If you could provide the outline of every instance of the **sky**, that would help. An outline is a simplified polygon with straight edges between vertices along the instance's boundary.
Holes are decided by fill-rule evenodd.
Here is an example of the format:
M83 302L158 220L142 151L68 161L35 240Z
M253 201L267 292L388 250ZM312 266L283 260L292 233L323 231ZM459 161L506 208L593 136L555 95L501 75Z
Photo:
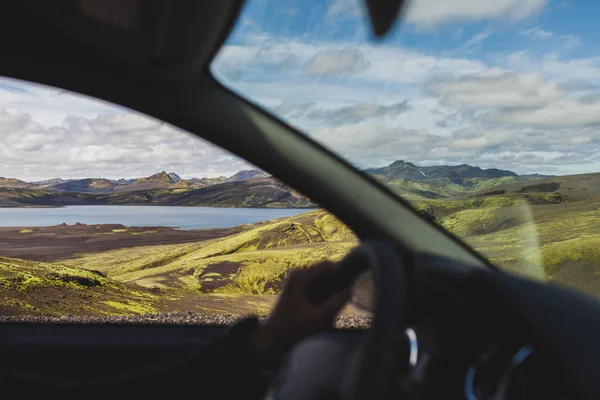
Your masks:
M568 0L415 0L409 3L402 18L384 40L373 39L362 2L353 0L312 1L288 0L253 0L246 4L240 23L213 66L213 72L228 86L292 124L361 167L382 166L401 159L420 165L463 164L510 169L518 173L564 174L600 171L600 26L596 20L600 12L600 2Z
M600 2L568 0L412 0L386 39L373 39L362 2L355 0L248 0L234 31L212 65L212 73L227 86L280 117L361 168L383 166L400 159L420 165L463 164L509 169L519 173L569 174L600 171L600 40L600 25L594 20L600 13ZM123 178L146 176L163 170L180 174L183 178L228 175L251 166L221 149L166 124L121 107L60 90L4 78L0 80L0 175L29 180L90 177Z

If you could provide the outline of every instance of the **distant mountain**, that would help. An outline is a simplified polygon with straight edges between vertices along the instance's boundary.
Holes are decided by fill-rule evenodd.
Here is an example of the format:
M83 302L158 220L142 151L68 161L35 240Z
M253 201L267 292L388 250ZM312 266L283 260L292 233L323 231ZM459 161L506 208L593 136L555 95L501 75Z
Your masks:
M55 185L68 182L74 180L72 179L66 179L56 178L53 178L45 180L31 182L32 184L42 186L48 186Z
M243 181L234 181L221 183L201 188L192 188L177 190L154 189L125 192L100 193L56 191L51 191L35 189L7 188L0 188L0 207L47 206L80 205L157 205L190 206L236 207L297 208L308 208L317 207L311 201L294 190L272 178L254 179Z
M122 191L147 190L156 189L172 189L182 187L188 186L184 184L178 185L181 180L175 173L174 175L178 178L177 180L169 174L164 171L145 178L140 178L129 184L117 188L117 190Z
M275 208L316 207L311 201L287 186L271 178L272 179L236 181L226 182L208 186L203 188L193 188L166 192L162 190L149 190L140 192L114 193L98 199L111 204L143 204L189 206L241 207L264 207Z
M121 178L122 179L114 180L109 180L112 182L116 184L123 185L127 185L132 183L136 181L136 179L135 178L131 179L127 179Z
M262 178L266 178L270 176L261 171L257 170L242 170L228 178L227 177L227 181L243 181L253 179Z
M65 191L69 192L90 193L111 193L118 185L106 179L87 178L87 179L76 180L58 184L48 187L49 190Z
M220 177L212 178L193 178L188 180L193 187L197 187L200 188L209 186L226 182L228 178L221 176Z
M183 179L177 173L162 171L151 176L134 179L123 178L114 180L92 178L63 180L59 178L31 183L12 178L0 178L0 189L13 190L28 189L19 197L16 192L4 194L5 202L0 199L0 206L14 206L20 204L51 205L86 204L149 204L172 205L209 205L229 207L309 207L310 201L262 171L254 169L240 171L228 177L199 178ZM364 170L396 193L407 199L439 199L473 195L477 196L486 195L500 190L513 191L521 188L520 183L529 184L546 177L538 174L519 176L515 172L498 169L483 169L465 164L460 165L422 166L400 160L385 167Z
M549 178L553 178L557 176L555 175L547 175L535 173L533 174L518 175L522 178L542 179Z
M35 186L35 185L18 179L12 178L8 178L0 177L0 187L9 188L30 188Z
M406 162L402 160L398 160L385 167L364 169L364 172L373 175L380 175L394 179L400 178L414 180L427 180L441 178L447 178L453 181L464 179L475 178L489 179L510 176L518 177L518 175L511 171L492 168L493 169L483 169L465 164L451 166L447 165L435 166L418 166L410 162Z
M68 191L84 193L98 193L127 192L144 190L163 189L173 189L202 188L226 182L242 181L267 178L269 175L257 170L243 170L229 177L201 178L183 179L175 172L168 172L163 171L148 177L133 179L125 179L123 178L116 180L89 178L74 180L63 180L59 178L42 181L32 184L15 179L9 178L2 178L7 181L4 185L0 180L0 186L9 187L20 187L29 188L37 185L48 188L49 190Z
M180 181L181 179L181 177L175 173L173 172L169 173L168 174L172 181L176 183Z

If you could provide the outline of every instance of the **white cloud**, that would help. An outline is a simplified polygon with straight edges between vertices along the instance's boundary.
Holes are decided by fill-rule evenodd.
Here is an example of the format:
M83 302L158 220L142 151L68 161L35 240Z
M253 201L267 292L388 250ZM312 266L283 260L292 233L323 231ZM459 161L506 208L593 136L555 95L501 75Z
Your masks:
M6 109L23 110L33 118L38 123L44 125L59 125L67 115L91 117L101 114L118 113L126 113L127 109L81 95L75 95L63 90L41 85L28 83L8 78L1 78L0 87L0 106Z
M317 120L327 125L335 125L359 122L368 119L388 116L392 117L397 116L411 109L407 100L395 103L388 105L381 104L374 102L364 102L353 105L336 108L326 108L313 103L297 103L285 101L273 109L276 114L295 120L303 119L312 120Z
M461 48L421 51L409 47L412 43L393 40L375 45L354 36L343 41L299 34L294 39L271 36L251 19L243 20L246 36L223 48L212 67L216 75L231 88L266 107L361 167L379 166L401 158L421 164L459 163L512 169L521 172L548 172L561 164L566 172L598 169L600 148L600 57L565 58L566 50L580 41L575 35L560 35L540 26L521 32L520 43L511 43L511 54L486 52L484 46L502 39L502 32L490 24L463 42ZM37 88L12 82L0 86L0 102L5 108L0 117L0 175L62 177L105 175L112 177L144 176L163 169L189 176L211 176L232 173L247 166L243 162L218 149L156 120L50 89ZM474 0L414 1L406 20L418 28L410 36L444 24L498 20L517 21L541 11L546 0L500 0L492 2ZM334 1L327 11L335 29L345 25L339 19L365 17L360 0L340 0ZM475 47L480 58L473 57Z
M530 28L522 32L522 35L527 36L529 36L542 39L546 39L551 38L555 36L552 32L547 31L538 27L533 27L535 28Z
M362 1L358 0L333 0L327 10L327 16L330 18L342 17L349 18L357 18L362 16L366 11L362 5Z
M364 71L368 68L369 64L363 52L355 48L330 48L317 51L313 57L308 62L306 66L308 72L312 75L320 76L325 75L345 73L355 73Z
M147 176L163 170L176 172L185 178L194 177L230 175L242 169L251 168L248 164L211 144L177 129L145 116L134 113L103 115L93 118L74 117L68 116L59 126L42 126L26 114L1 110L0 115L0 175L29 180L38 180L56 177L69 178L98 177L114 178Z
M400 23L411 23L420 28L431 28L437 25L455 22L472 22L501 19L512 21L522 20L541 11L546 4L548 0L500 0L492 1L470 0L408 0ZM331 19L339 18L356 19L365 16L366 11L361 0L335 0L328 7L327 16Z
M540 56L532 51L525 50L518 52L512 53L498 61L506 65L506 67L516 71L540 74L549 80L560 82L566 82L575 79L592 83L600 83L600 56L595 55L590 57L564 59L555 52L551 52Z
M490 32L481 32L477 34L476 34L463 45L463 49L466 50L470 49L477 46L481 45L491 34Z
M583 171L596 168L591 154L600 150L595 134L587 128L597 123L599 112L600 63L596 59L562 60L556 53L538 57L527 51L499 58L489 57L497 66L490 66L478 60L468 58L426 54L397 45L379 45L327 43L281 43L273 39L267 43L246 48L241 74L253 71L253 80L229 82L235 89L267 107L320 142L340 153L360 167L381 165L401 158L421 163L465 163L530 172L537 166L537 172L551 172L553 160ZM352 48L361 56L338 60L332 55L320 72L327 72L328 79L312 76L307 67L317 54L333 55L338 50ZM476 46L484 42L494 32L486 30L472 37L465 45ZM296 62L289 63L274 75L272 66L279 65L292 56ZM569 154L582 154L580 163L565 164ZM500 154L507 151L521 154L520 158L511 158ZM226 48L223 60L229 60ZM405 100L410 107L401 106ZM265 71L264 77L256 71Z
M551 39L556 42L557 41L561 42L559 48L562 50L567 50L572 48L578 45L580 41L578 37L574 35L569 34L565 35L558 35L552 32L543 29L539 27L534 27L521 32L521 35L531 37L537 39L546 40Z
M559 129L584 127L600 124L600 100L597 95L579 98L570 94L569 89L576 92L586 87L585 82L579 81L569 81L562 85L547 80L538 74L524 74L507 73L491 75L468 75L457 78L444 78L431 81L424 87L427 94L438 97L443 105L457 107L464 111L477 110L489 112L479 115L484 121L517 125L527 128ZM587 88L593 90L594 86L588 84Z
M518 108L527 109L541 107L556 99L563 97L564 93L558 88L556 83L545 81L539 74L496 73L483 75L466 75L456 78L444 78L433 80L425 85L425 90L428 94L439 97L446 104L478 109L495 108Z
M523 19L541 11L547 2L546 0L498 0L492 1L470 0L412 0L408 4L404 18L406 22L412 23L421 28L431 28L439 24L454 22L468 22L484 20L503 19L514 21Z
M552 129L573 128L591 126L600 124L600 103L584 104L572 99L566 99L551 104L545 107L534 110L514 110L498 114L490 117L491 121L504 122L530 127Z

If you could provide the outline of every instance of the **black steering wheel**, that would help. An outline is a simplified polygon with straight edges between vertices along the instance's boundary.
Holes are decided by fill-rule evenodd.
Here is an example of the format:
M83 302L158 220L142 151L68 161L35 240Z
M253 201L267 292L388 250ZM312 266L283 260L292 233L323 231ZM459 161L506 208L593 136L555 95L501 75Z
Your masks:
M338 263L331 273L315 283L309 295L314 302L320 302L339 289L349 287L367 269L371 270L375 294L374 307L374 316L370 329L355 335L336 335L332 333L324 333L308 337L291 350L267 394L266 399L271 400L289 399L294 400L319 399L367 400L386 398L394 381L399 347L399 336L403 334L407 323L408 307L408 281L406 267L394 246L382 240L367 240L357 247Z

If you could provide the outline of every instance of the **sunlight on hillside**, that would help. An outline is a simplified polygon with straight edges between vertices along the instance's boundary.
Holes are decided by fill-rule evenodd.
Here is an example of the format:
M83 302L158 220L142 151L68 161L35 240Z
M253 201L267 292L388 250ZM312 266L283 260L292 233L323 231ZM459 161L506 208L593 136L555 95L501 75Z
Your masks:
M291 216L219 230L179 231L164 227L147 228L118 225L87 225L81 224L42 228L18 228L6 233L8 240L36 242L54 237L50 247L76 240L80 247L91 250L66 252L52 262L40 262L11 258L0 259L0 310L8 315L18 314L53 315L67 313L76 315L141 314L168 311L187 311L224 314L267 313L281 291L288 272L295 268L304 268L323 259L339 260L359 243L352 231L331 214L319 209ZM398 193L402 193L422 215L463 240L502 269L540 281L548 281L575 287L593 295L600 295L600 211L597 206L599 174L550 178L534 178L513 176L455 179L436 177L419 180L396 177L399 169L416 175L413 164L397 163L375 177ZM153 196L172 198L183 189L159 189ZM236 184L246 193L265 182ZM478 175L486 175L487 171L459 166ZM94 244L105 243L108 249L103 250ZM170 241L183 235L181 244ZM437 171L429 167L428 173L434 175Z
M185 308L200 312L208 311L229 313L258 312L265 314L273 304L273 295L280 293L287 271L296 268L304 268L323 259L338 260L359 243L353 233L332 215L321 210L247 226L242 232L221 238L195 243L133 247L87 254L80 254L75 258L49 263L10 259L18 264L23 278L12 278L13 264L0 263L0 270L8 276L3 282L17 281L14 285L4 284L4 291L24 292L39 312L55 313L71 306L76 314L87 312L96 315L103 312L122 313L145 313L163 309L174 310ZM80 291L89 277L90 294L86 298L89 306L77 304L77 295L60 298L61 307L44 300L52 288L65 285L59 278L47 278L68 274L78 277L67 281L72 292ZM29 303L17 304L7 295L4 302L0 299L0 309L29 308ZM244 303L236 303L235 298L245 298ZM98 291L106 295L106 299L100 299ZM251 302L247 295L257 296ZM99 304L98 312L90 311Z

